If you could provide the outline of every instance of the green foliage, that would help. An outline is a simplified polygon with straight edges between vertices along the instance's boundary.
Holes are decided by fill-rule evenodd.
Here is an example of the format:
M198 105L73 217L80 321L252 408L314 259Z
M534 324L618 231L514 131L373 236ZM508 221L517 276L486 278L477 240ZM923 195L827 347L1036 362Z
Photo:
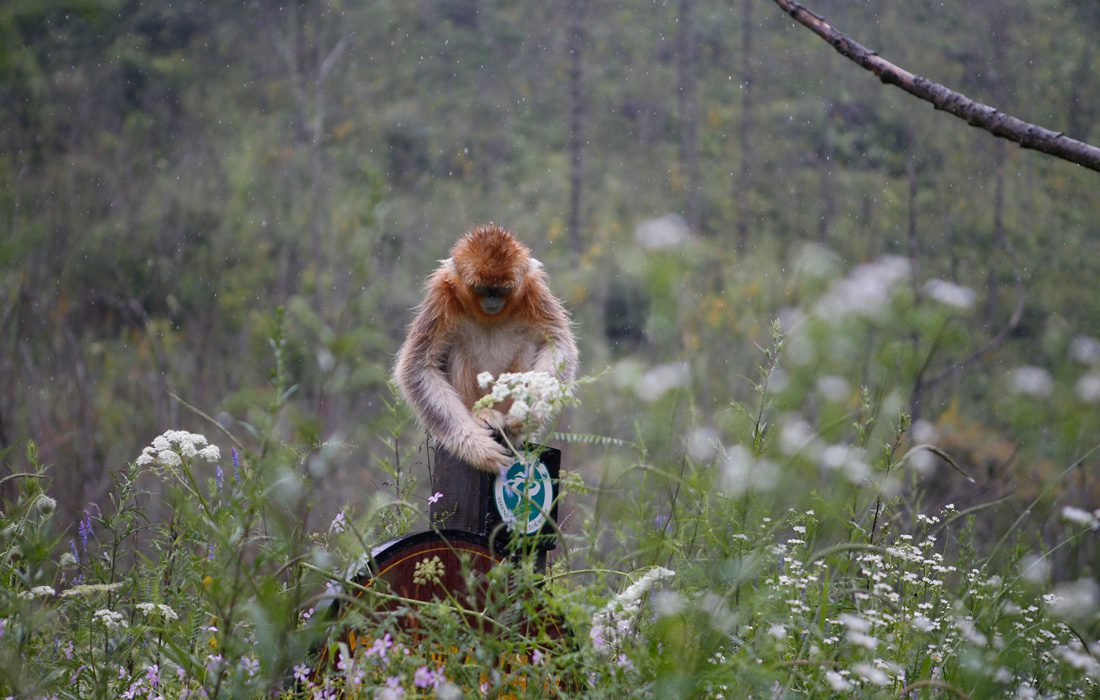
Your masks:
M274 359L267 396L254 408L246 437L220 431L216 441L234 445L228 456L200 435L172 430L155 439L118 477L107 503L87 506L73 535L61 534L35 442L26 445L27 472L5 478L19 489L2 506L0 689L19 696L110 697L126 696L309 697L336 690L353 697L487 694L621 696L725 697L735 693L859 694L888 698L926 688L974 698L1045 692L1090 696L1100 680L1094 640L1100 626L1094 581L1063 561L1069 581L1052 587L1046 576L1063 551L1094 539L1099 515L1067 508L1056 546L1000 548L1074 466L1052 481L991 549L981 533L1005 499L960 510L952 503L929 513L914 462L925 452L963 469L939 447L913 442L914 423L893 396L914 372L891 337L924 340L952 318L914 304L901 263L888 258L833 281L815 301L830 312L787 328L773 321L751 386L755 402L731 406L727 428L710 428L712 415L674 409L699 393L685 372L642 376L616 388L614 375L579 384L584 391L625 391L684 416L685 443L677 448L666 424L637 423L635 441L560 432L559 439L595 449L609 460L601 475L570 471L562 476L562 496L573 511L561 536L560 551L546 575L535 574L530 555L496 566L485 580L483 605L455 596L433 601L411 600L349 578L366 550L423 524L406 411L389 401L379 435L385 487L364 504L346 503L326 529L314 514L320 485L345 446L335 441L296 443L277 437L278 427L296 400L285 311L276 312L269 347ZM854 371L835 346L873 330L875 337L859 370L878 385L855 387L831 371ZM999 399L1022 410L1030 386L1026 374ZM334 595L345 601L340 620L324 612ZM426 557L418 576L442 575ZM343 629L356 629L359 646L348 647ZM165 517L148 517L158 501ZM402 622L417 618L415 636Z
M860 694L871 696L1095 695L1097 622L1058 601L1087 602L1100 558L1095 542L1100 430L1100 300L1087 285L1097 275L1099 199L1094 174L995 141L868 79L766 4L751 4L751 35L728 4L695 2L700 181L693 183L681 156L676 4L592 6L583 25L581 247L569 250L570 106L565 5L536 2L349 3L315 0L251 8L192 1L51 0L0 5L0 553L0 690L16 696L115 697L156 675L166 698L187 690L228 697L307 693L288 681L319 644L340 658L329 623L310 611L370 545L427 526L424 439L388 385L392 359L428 272L463 230L490 219L515 231L546 265L554 289L573 311L586 368L596 372L552 436L568 448L562 545L547 577L504 566L499 577L546 600L574 631L571 643L529 638L510 625L518 617L544 614L505 594L479 612L492 634L458 625L454 605L420 605L428 642L402 639L393 620L366 635L392 641L389 666L364 660L363 694L461 692L631 697L747 696ZM830 19L898 63L1042 125L1095 141L1100 114L1096 7L1085 0L1013 0L936 6L824 3ZM202 431L223 449L218 465L191 455L171 470L134 462L149 437L182 427ZM684 210L693 187L701 189L702 225L656 250L635 236L641 222ZM630 628L594 641L595 618ZM464 650L441 674L433 651ZM650 592L610 602L644 579Z

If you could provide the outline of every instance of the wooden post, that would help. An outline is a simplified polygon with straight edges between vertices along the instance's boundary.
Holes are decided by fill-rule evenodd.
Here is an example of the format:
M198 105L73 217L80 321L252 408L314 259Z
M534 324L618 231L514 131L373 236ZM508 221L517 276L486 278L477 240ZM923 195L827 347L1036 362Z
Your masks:
M441 448L436 448L432 473L432 493L443 493L442 498L430 505L430 523L433 528L441 529L452 528L487 536L492 525L488 510L492 507L494 475L474 468Z
M508 531L495 502L496 475L476 469L441 448L437 448L431 476L433 493L442 493L442 498L429 506L430 524L434 529L457 529L486 537L493 547L501 549L507 547L514 537L519 538ZM550 510L550 517L540 531L532 536L538 538L535 544L537 551L536 568L542 571L545 567L546 552L556 547L558 478L560 469L561 451L554 448L527 444L519 448L526 454L538 455L538 459L547 467L553 486L555 499Z

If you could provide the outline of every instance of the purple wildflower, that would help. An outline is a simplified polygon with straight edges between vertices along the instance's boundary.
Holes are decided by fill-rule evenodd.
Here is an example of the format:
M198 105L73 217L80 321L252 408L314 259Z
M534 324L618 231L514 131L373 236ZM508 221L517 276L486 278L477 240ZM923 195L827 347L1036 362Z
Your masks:
M83 512L83 516L78 526L78 534L80 539L83 552L87 552L88 539L92 531L91 515L86 508Z
M433 672L426 666L422 666L414 672L414 685L421 688L435 687L438 683L442 674L441 672Z
M75 540L72 538L70 538L70 544L71 552L75 560L79 563L80 559L77 549Z
M437 492L431 496L427 499L429 504L434 504L443 497L443 492Z
M222 468L219 463L216 467L215 474L216 487L219 492L223 489L224 481L224 473Z
M385 659L389 650L393 645L392 636L387 632L383 638L375 640L371 647L364 653L368 657L378 655L380 659Z
M145 677L153 688L158 687L160 679L159 672L159 664L153 664L146 671Z
M208 561L213 561L215 558L215 548L213 542L208 543L208 547L207 558Z
M235 479L238 486L241 482L239 468L239 458L238 453L235 447L231 449L232 460L234 469Z
M247 673L250 678L255 676L259 668L259 663L257 659L247 656L240 659L240 668Z
M353 660L348 652L342 647L339 654L339 659L337 664L337 668L342 671L349 671L354 665Z
M309 678L309 667L305 664L298 664L293 668L295 680L301 683L305 683Z

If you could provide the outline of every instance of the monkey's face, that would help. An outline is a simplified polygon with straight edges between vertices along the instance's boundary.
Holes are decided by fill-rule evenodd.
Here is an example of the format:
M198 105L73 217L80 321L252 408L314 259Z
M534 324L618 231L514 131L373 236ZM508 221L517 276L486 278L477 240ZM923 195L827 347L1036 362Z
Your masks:
M473 290L477 298L479 306L484 313L490 316L494 316L500 313L505 307L511 292L510 288L497 286L476 286Z

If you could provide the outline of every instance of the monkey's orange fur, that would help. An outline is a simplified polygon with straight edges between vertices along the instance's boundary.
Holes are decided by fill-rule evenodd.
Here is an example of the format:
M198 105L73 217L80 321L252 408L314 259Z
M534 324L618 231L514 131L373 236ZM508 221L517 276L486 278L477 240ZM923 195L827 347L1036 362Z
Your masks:
M475 467L494 472L511 464L511 455L493 439L491 430L514 430L517 426L504 415L506 403L474 417L471 406L485 393L477 384L477 375L488 371L495 377L505 372L546 371L567 382L575 377L578 359L568 313L550 292L542 264L530 256L530 251L509 233L497 226L477 227L460 239L428 280L424 296L397 359L394 378L422 424L447 451ZM503 297L504 305L498 313L485 312L478 292L488 289Z

